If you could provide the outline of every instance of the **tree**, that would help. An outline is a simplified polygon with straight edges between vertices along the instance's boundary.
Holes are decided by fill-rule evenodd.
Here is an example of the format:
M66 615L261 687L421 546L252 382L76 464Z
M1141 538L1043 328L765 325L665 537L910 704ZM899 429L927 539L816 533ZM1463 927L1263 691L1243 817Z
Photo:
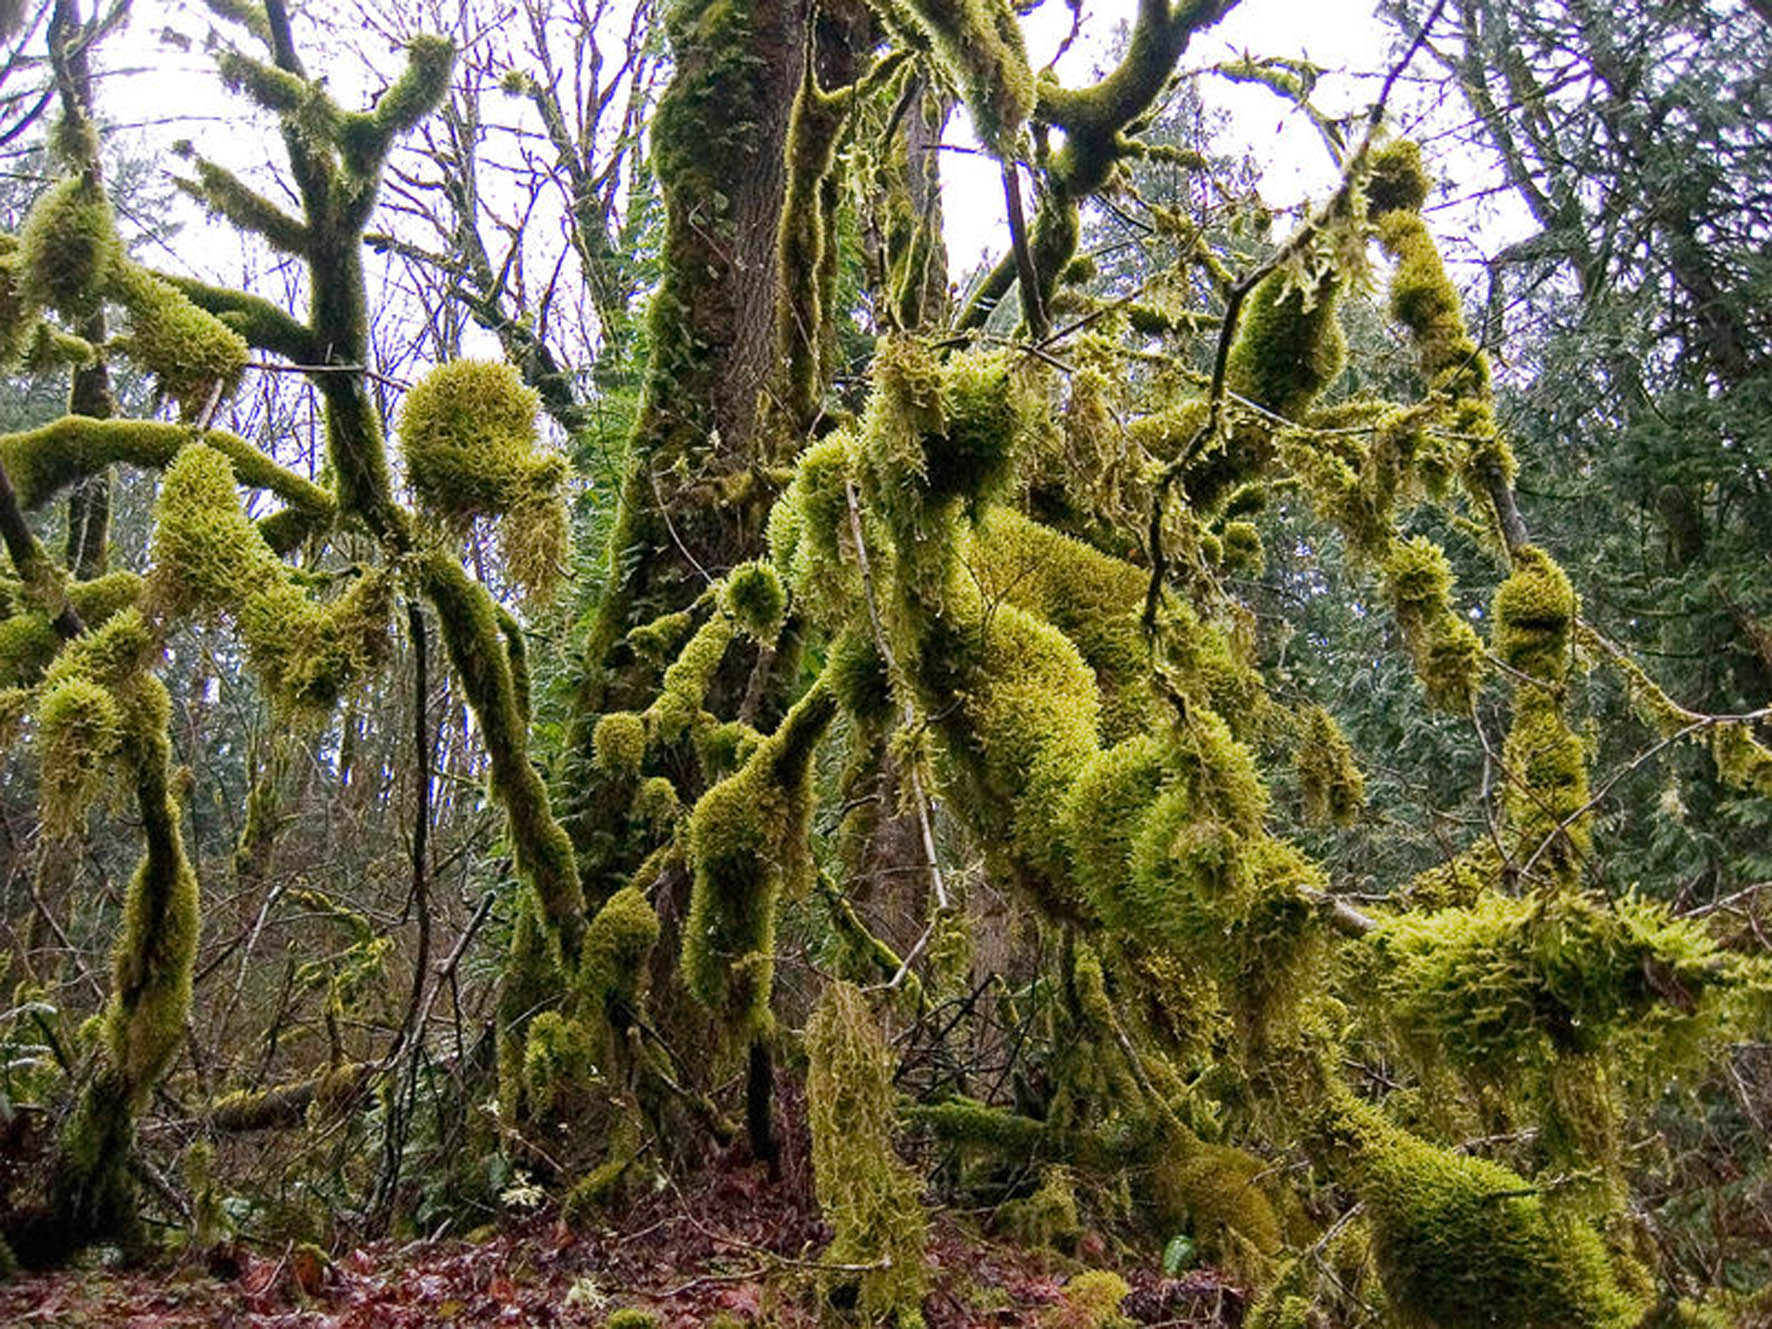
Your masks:
M508 939L495 1022L499 1146L562 1190L568 1222L614 1213L650 1169L688 1167L739 1134L720 1084L742 1066L745 1143L773 1171L784 1145L774 1097L812 994L776 976L791 943L823 988L805 1037L816 1188L838 1235L823 1294L832 1315L916 1324L922 1227L892 1125L977 1168L953 1174L1028 1223L1120 1178L1145 1234L1192 1236L1260 1295L1252 1324L1358 1319L1376 1297L1403 1323L1627 1326L1678 1292L1644 1264L1624 1134L1713 1043L1762 1019L1767 959L1698 918L1596 882L1594 787L1574 701L1585 669L1614 668L1670 740L1708 740L1723 779L1772 795L1772 760L1746 716L1686 708L1584 621L1571 578L1528 531L1488 367L1422 212L1431 189L1419 147L1384 132L1383 107L1418 38L1342 149L1340 188L1279 238L1245 210L1146 206L1180 269L1148 300L1089 295L1077 251L1089 200L1128 201L1134 163L1209 171L1208 155L1146 135L1187 44L1229 6L1144 0L1120 63L1089 89L1034 71L1006 4L807 7L794 0L683 0L665 13L672 71L648 130L666 221L606 585L576 644L562 725L537 725L524 620L462 566L474 522L493 522L503 581L545 597L563 559L562 461L535 446L534 344L506 334L511 365L452 360L403 389L394 430L406 502L370 394L363 242L390 150L446 97L454 51L442 38L411 37L406 68L365 112L347 112L303 65L282 0L227 15L266 54L221 53L228 81L280 120L297 214L218 165L196 158L192 191L306 269L305 317L252 293L157 277L118 257L93 183L73 175L27 223L9 267L27 313L127 310L130 348L183 410L181 424L70 418L2 440L20 601L53 626L42 670L13 696L39 754L45 821L76 831L106 764L121 760L140 790L149 851L123 938L104 1054L64 1139L72 1211L34 1230L68 1247L129 1225L125 1145L174 1051L190 989L197 887L180 847L152 663L171 622L226 623L280 714L327 713L387 652L395 597L404 598L420 752L411 898L424 900L429 791L426 642L435 629L478 728L508 847ZM1484 698L1507 711L1507 739L1485 755L1498 798L1474 842L1365 909L1284 834L1261 767L1291 754L1306 813L1337 822L1360 816L1363 777L1329 712L1270 690L1234 575L1262 559L1261 507L1280 488L1302 492L1367 574L1427 700L1458 722ZM113 459L163 467L149 577L96 629L16 512ZM956 100L1002 168L1012 245L947 323L931 177L936 138ZM429 1007L423 942L405 1018L379 1064L332 1062L307 1085L213 1102L208 1120L261 1128L393 1071L376 1206L391 1213ZM312 484L209 424L215 394L244 370L249 345L309 377L324 406L329 474ZM1372 244L1390 261L1385 314L1412 359L1407 393L1349 392L1340 311L1372 276ZM1462 522L1501 573L1479 634L1422 513ZM1004 1192L991 1164L1034 1160L1046 1169L1034 1194ZM286 506L254 524L239 485L272 490ZM1014 900L1012 929L980 907L991 894ZM872 915L911 915L905 942ZM50 257L82 256L76 283Z

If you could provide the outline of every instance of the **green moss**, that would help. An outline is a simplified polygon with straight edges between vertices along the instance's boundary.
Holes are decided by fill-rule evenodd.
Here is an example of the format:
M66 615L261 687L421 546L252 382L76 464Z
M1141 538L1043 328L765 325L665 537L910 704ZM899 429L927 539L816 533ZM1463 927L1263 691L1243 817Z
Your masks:
M1497 655L1510 667L1546 683L1559 683L1567 676L1577 600L1565 572L1540 549L1529 545L1512 552L1513 571L1497 590L1493 605L1493 646Z
M1071 870L1095 913L1108 928L1134 932L1143 931L1154 904L1135 891L1130 860L1133 846L1158 795L1177 780L1176 755L1166 744L1147 734L1091 755L1066 794L1060 820L1071 861Z
M787 600L786 591L774 567L763 562L748 562L734 569L726 578L722 604L741 629L758 643L772 643L779 634L784 620Z
M1584 1223L1547 1205L1530 1182L1498 1164L1441 1150L1385 1123L1369 1109L1344 1098L1332 1109L1331 1148L1341 1157L1370 1218L1374 1256L1391 1310L1402 1324L1427 1329L1477 1329L1498 1324L1564 1326L1568 1329L1630 1329L1645 1310L1620 1288L1598 1235Z
M832 644L827 657L827 674L833 694L848 713L865 724L882 725L889 722L895 713L894 697L888 670L871 632L855 626L845 629Z
M1273 1262L1284 1246L1279 1217L1262 1184L1271 1173L1271 1164L1253 1154L1227 1145L1191 1142L1154 1166L1146 1189L1160 1231L1190 1231L1204 1254L1257 1287L1271 1278Z
M835 713L835 701L821 681L796 703L777 729L735 773L714 786L698 800L687 822L687 855L694 874L681 958L688 988L735 1037L745 1037L768 1025L777 906L780 895L805 883L810 870L811 761L816 744Z
M1458 713L1469 712L1484 669L1483 645L1470 624L1454 613L1451 600L1452 573L1444 552L1424 535L1395 543L1381 565L1384 590L1429 700L1438 707Z
M49 187L32 207L19 231L18 268L25 307L54 309L74 323L98 311L106 283L122 252L111 209L101 190L81 176L70 176Z
M124 739L124 720L110 691L89 678L73 676L44 689L36 714L36 745L40 768L39 799L44 832L55 839L75 834L84 826L87 811L102 793L112 761L120 752Z
M593 733L594 760L598 769L612 776L632 777L638 775L645 757L647 745L646 726L641 716L633 712L610 712L599 718Z
M123 347L134 362L153 374L160 389L179 404L189 419L204 409L218 388L224 397L236 387L248 361L248 346L240 335L211 314L199 308L174 287L133 264L121 260L114 265L110 290L129 312L129 331Z
M482 518L499 518L499 541L506 572L515 584L537 593L552 588L564 563L567 529L561 494L566 474L565 458L540 447L536 427L539 397L508 363L458 360L436 366L413 386L402 403L397 432L410 483L423 509L457 526Z
M1364 781L1350 745L1331 715L1319 705L1304 710L1295 761L1307 819L1320 824L1351 825L1364 805Z
M660 935L660 921L641 891L631 886L616 892L597 912L587 929L580 966L580 984L597 1011L618 1031L624 1028L639 1011L647 979L649 959Z
M1131 1294L1132 1288L1120 1275L1104 1270L1089 1270L1072 1276L1061 1291L1061 1303L1043 1314L1040 1323L1044 1329L1130 1329L1136 1322L1120 1314L1120 1304Z
M791 482L772 508L768 525L768 537L772 561L792 592L798 614L831 631L839 629L850 605L855 604L862 591L853 553L847 487L850 478L853 442L845 431L839 431L806 449L796 466Z
M1035 85L1015 11L1002 0L904 0L908 8L960 88L980 139L997 157L1008 160L1020 155L1021 130L1034 106Z
M1297 418L1340 374L1346 362L1346 344L1336 314L1338 291L1332 284L1312 295L1302 291L1283 271L1265 278L1249 296L1227 365L1226 383L1230 390L1287 419Z
M630 1307L619 1309L611 1314L603 1323L603 1329L656 1329L661 1322L659 1316L652 1312Z
M1023 1198L1007 1201L997 1207L996 1226L1024 1247L1071 1250L1082 1231L1072 1173L1067 1166L1052 1164L1042 1168L1040 1184L1033 1193Z
M1729 983L1715 944L1695 921L1676 919L1661 905L1626 897L1606 905L1579 896L1515 899L1489 893L1469 907L1387 920L1361 943L1375 962L1373 995L1382 1002L1384 1017L1413 1047L1431 1051L1459 1069L1497 1082L1552 1063L1559 1056L1597 1052L1625 1036L1650 1039L1659 1046L1658 1061L1687 1054L1716 1015L1708 996Z
M529 1023L526 1034L523 1063L523 1080L530 1112L537 1117L547 1117L574 1092L582 1092L595 1070L592 1039L582 1022L565 1017L555 1011L543 1011Z
M1536 856L1565 879L1571 879L1577 865L1592 851L1587 812L1589 793L1586 752L1581 741L1569 728L1555 699L1536 689L1521 688L1516 696L1514 719L1504 747L1504 763L1508 778L1505 802L1509 826L1518 841L1517 850L1525 860ZM1552 837L1542 854L1539 850L1546 837Z
M662 689L644 714L659 742L673 743L704 722L703 702L707 691L734 638L735 626L731 618L722 612L715 614L697 630L664 674Z
M37 325L38 313L28 302L26 285L20 273L19 260L15 252L0 253L0 365L13 365L23 356Z
M633 820L656 831L667 831L675 821L681 810L680 800L675 785L665 776L656 776L644 780L636 791L628 813Z
M1224 527L1221 535L1222 547L1222 564L1227 571L1249 577L1259 577L1265 566L1265 555L1259 532L1254 524L1244 521L1230 521Z
M927 1227L915 1175L897 1159L893 1149L894 1109L893 1064L883 1037L861 993L846 983L829 986L806 1029L807 1095L815 1189L821 1209L835 1231L824 1258L831 1264L878 1264L882 1267L861 1274L831 1273L826 1300L851 1306L862 1323L905 1323L918 1312L925 1281L923 1250Z
M1405 139L1395 141L1372 152L1368 159L1368 175L1365 188L1369 214L1374 217L1395 210L1419 213L1426 201L1431 187L1425 170L1419 143Z

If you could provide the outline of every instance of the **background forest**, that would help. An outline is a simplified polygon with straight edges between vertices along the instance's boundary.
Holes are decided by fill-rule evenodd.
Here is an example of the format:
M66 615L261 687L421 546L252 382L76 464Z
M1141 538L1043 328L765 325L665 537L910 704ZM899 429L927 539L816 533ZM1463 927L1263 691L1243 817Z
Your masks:
M1772 12L1759 0L1385 0L1371 68L1326 69L1288 53L1201 54L1237 0L1138 0L1125 11L998 0L428 0L371 8L248 0L131 13L129 0L0 4L0 1277L0 1314L121 1322L191 1269L186 1322L730 1324L1698 1327L1772 1324L1772 250ZM1248 88L1309 144L1315 197L1279 207L1214 98ZM979 180L1005 220L976 272L949 261L982 234ZM147 111L113 91L144 76L170 100Z

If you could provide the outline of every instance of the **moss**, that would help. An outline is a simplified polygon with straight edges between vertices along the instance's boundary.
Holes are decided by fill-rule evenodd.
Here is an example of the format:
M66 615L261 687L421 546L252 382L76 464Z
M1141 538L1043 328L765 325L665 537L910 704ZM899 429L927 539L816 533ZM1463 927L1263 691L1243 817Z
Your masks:
M1472 626L1454 613L1451 600L1452 573L1444 552L1424 535L1395 543L1381 565L1385 592L1430 702L1446 710L1464 714L1471 708L1484 668L1483 647Z
M425 556L417 571L435 608L448 652L483 736L491 766L491 791L507 812L516 869L535 892L547 924L568 958L575 957L584 925L584 900L572 844L553 814L545 784L528 759L528 725L521 706L509 655L501 634L496 605L485 588L470 580L454 560L439 552Z
M397 431L409 481L423 509L458 527L479 518L499 518L498 535L506 573L513 583L537 594L552 589L564 564L567 535L565 512L561 496L566 474L565 458L540 447L536 428L539 394L524 385L515 368L503 362L458 360L436 366L414 385L402 403Z
M848 713L866 725L888 724L895 712L894 697L886 664L871 633L855 625L845 629L832 644L827 657L827 674L833 694Z
M1011 462L1017 444L1025 432L1033 405L1010 356L998 353L968 353L954 357L944 366L940 389L942 426L926 431L923 441L925 478L931 495L976 500L998 494L1011 478Z
M616 893L598 910L587 929L580 966L580 984L598 1013L619 1031L639 1012L648 974L648 962L659 937L661 922L641 891L629 885Z
M731 618L718 612L699 628L666 671L661 690L644 714L660 743L674 743L702 722L704 697L735 635L735 626Z
M30 342L38 321L37 311L28 304L26 292L27 288L19 270L19 260L15 252L0 253L0 365L14 365L24 353Z
M1364 805L1364 779L1355 762L1352 748L1334 720L1321 706L1310 706L1303 713L1295 760L1307 820L1322 824L1351 825Z
M1430 182L1426 173L1419 144L1412 140L1403 139L1394 141L1372 152L1368 158L1368 175L1365 188L1369 214L1374 217L1392 211L1420 212L1430 192Z
M633 712L610 712L599 718L593 733L594 760L598 769L612 776L631 777L639 774L647 749L646 726L641 716Z
M1265 566L1265 555L1259 532L1254 524L1244 521L1230 521L1224 527L1221 535L1222 551L1221 560L1225 570L1248 577L1259 577Z
M76 324L99 310L105 285L122 252L110 206L100 190L81 176L71 176L49 187L33 205L19 232L18 264L24 305L31 308L52 308Z
M652 1312L630 1307L619 1309L609 1315L603 1322L603 1329L656 1329L661 1322L659 1316Z
M1469 907L1387 920L1361 943L1375 962L1373 996L1381 1001L1385 1019L1417 1049L1429 1049L1463 1071L1501 1083L1525 1070L1548 1067L1558 1056L1598 1052L1627 1035L1655 1040L1661 1062L1690 1048L1715 1015L1709 995L1729 983L1715 944L1695 921L1676 919L1663 906L1626 897L1607 905L1576 897L1512 899L1490 893Z
M330 713L347 690L370 675L385 658L391 645L392 581L388 573L378 570L355 579L339 598L318 606L288 581L278 581L248 597L236 616L253 662L273 706L287 712Z
M1430 1329L1471 1329L1499 1324L1566 1326L1570 1329L1629 1329L1645 1310L1620 1289L1600 1239L1588 1225L1547 1205L1530 1182L1496 1163L1443 1151L1385 1123L1373 1111L1344 1098L1332 1108L1331 1149L1346 1161L1346 1170L1368 1211L1375 1261L1392 1311L1402 1324Z
M835 631L862 591L853 556L847 486L850 478L853 442L847 432L839 431L806 449L796 466L792 480L771 511L767 530L771 559L792 592L798 613L817 625Z
M248 346L240 335L211 314L199 308L174 287L132 263L118 261L111 280L111 291L129 312L129 332L123 347L133 361L153 374L160 389L179 404L189 419L204 409L218 388L224 397L236 387L248 361Z
M1493 607L1494 627L1492 644L1497 655L1510 667L1543 682L1558 683L1567 677L1577 600L1566 573L1540 549L1529 545L1512 552L1513 571L1496 592Z
M860 1274L831 1274L826 1301L848 1304L863 1322L904 1322L918 1310L925 1282L923 1250L927 1227L915 1176L893 1153L894 1099L891 1056L861 992L846 983L828 987L806 1030L807 1092L815 1189L821 1209L835 1231L824 1258L831 1264L878 1264L883 1267Z
M1052 1163L1041 1170L1039 1186L1029 1196L1005 1202L997 1208L996 1225L1022 1246L1071 1251L1082 1231L1072 1173L1067 1166Z
M1021 131L1034 106L1035 85L1015 11L1002 0L904 0L908 8L960 88L980 139L997 156L1007 161L1019 155Z
M1586 752L1580 739L1570 730L1555 699L1538 690L1522 688L1516 698L1514 718L1502 753L1508 778L1505 802L1509 825L1523 859L1537 858L1564 880L1570 880L1581 859L1592 851L1587 814L1589 795ZM1541 853L1539 846L1552 837Z
M722 597L723 605L743 632L759 643L772 643L780 633L786 610L786 591L774 567L763 562L748 562L734 569L727 577Z
M628 813L633 820L656 831L665 831L674 823L681 810L680 800L675 786L666 776L654 776L640 783Z
M1041 1315L1042 1329L1129 1329L1136 1322L1120 1313L1120 1305L1132 1292L1131 1286L1119 1275L1107 1270L1089 1270L1073 1276L1060 1291L1061 1302Z
M1146 1189L1160 1230L1172 1233L1190 1230L1204 1254L1258 1287L1271 1277L1273 1261L1283 1247L1283 1235L1278 1215L1262 1186L1271 1171L1271 1165L1255 1155L1228 1145L1193 1142L1154 1166Z
M1153 903L1140 897L1134 887L1131 865L1132 847L1157 796L1178 779L1175 753L1160 740L1145 734L1090 756L1065 796L1060 818L1073 874L1097 917L1110 929L1136 932L1141 930Z
M83 828L87 811L103 791L112 761L120 752L124 739L124 721L110 690L87 678L73 676L45 689L36 711L36 745L40 767L40 806L44 832L55 839L72 835Z
M1287 419L1297 418L1340 374L1346 362L1346 344L1336 314L1339 293L1333 285L1312 295L1304 292L1283 271L1266 277L1250 295L1226 366L1226 383L1230 390Z
M523 1062L523 1080L530 1112L537 1117L547 1117L574 1092L582 1092L595 1070L592 1038L583 1023L554 1011L543 1011L529 1023L526 1033Z
M697 801L687 823L687 855L694 874L681 956L684 977L690 990L735 1037L747 1036L767 1026L772 982L777 905L782 892L802 886L810 870L808 834L811 809L810 766L816 744L835 713L835 701L821 681L796 703L777 729L734 774L715 785Z

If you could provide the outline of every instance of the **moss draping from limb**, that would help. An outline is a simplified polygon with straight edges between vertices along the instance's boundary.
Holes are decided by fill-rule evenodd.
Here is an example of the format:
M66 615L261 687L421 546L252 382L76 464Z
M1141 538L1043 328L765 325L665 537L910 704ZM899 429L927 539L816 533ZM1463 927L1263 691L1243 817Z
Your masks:
M203 310L173 286L132 263L118 263L110 290L130 314L127 337L114 339L133 361L153 374L161 391L179 403L187 419L204 411L215 392L225 396L235 388L246 366L249 351L244 337L211 314Z
M75 324L93 314L101 305L106 284L122 253L109 202L98 185L82 174L61 179L41 195L22 224L18 238L18 267L21 300L26 309L52 308Z
M596 913L587 930L576 985L585 997L587 1012L596 1014L617 1036L622 1035L640 1010L647 980L647 965L660 934L659 918L640 890L630 885L615 893Z
M932 44L944 68L958 86L982 143L999 158L1009 159L1019 155L1022 131L1034 105L1035 85L1016 12L1003 0L903 0L904 7Z
M1482 643L1469 623L1454 613L1451 599L1452 577L1450 565L1443 551L1423 535L1395 543L1381 566L1383 587L1430 703L1456 713L1468 713L1484 670Z
M687 822L687 857L694 873L689 914L684 928L681 964L688 988L736 1039L768 1027L777 907L782 891L798 892L810 879L810 849L807 840L812 798L810 778L813 751L836 712L836 700L821 679L794 706L782 722L736 773L715 785L698 800Z
M1353 749L1331 715L1320 706L1310 706L1303 713L1295 761L1307 819L1320 824L1351 825L1364 805L1364 778L1355 762Z
M847 983L828 986L805 1031L809 1063L807 1090L815 1187L819 1204L835 1233L824 1259L833 1264L879 1266L861 1273L835 1272L827 1276L826 1301L852 1312L861 1323L917 1324L925 1276L923 1250L927 1228L916 1176L897 1158L892 1144L896 1124L891 1056L863 994Z

